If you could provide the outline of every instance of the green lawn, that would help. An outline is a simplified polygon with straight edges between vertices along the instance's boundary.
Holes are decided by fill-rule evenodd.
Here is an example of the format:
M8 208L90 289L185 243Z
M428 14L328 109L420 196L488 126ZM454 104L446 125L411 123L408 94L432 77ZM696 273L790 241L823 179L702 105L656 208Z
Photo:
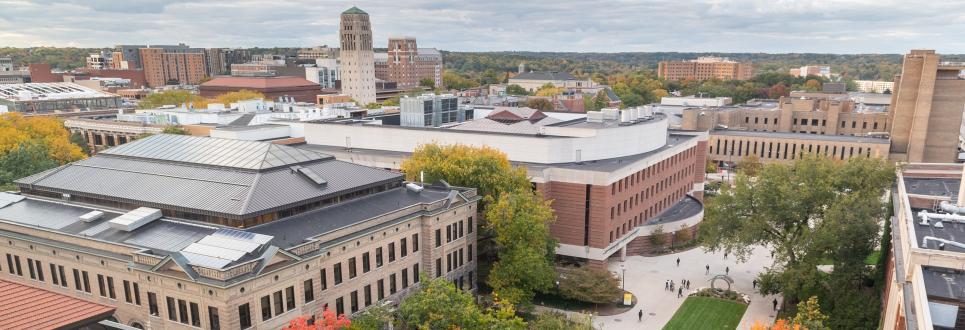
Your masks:
M747 307L748 306L735 302L707 297L688 297L663 329L666 330L673 330L677 329L684 330L731 330L736 329Z

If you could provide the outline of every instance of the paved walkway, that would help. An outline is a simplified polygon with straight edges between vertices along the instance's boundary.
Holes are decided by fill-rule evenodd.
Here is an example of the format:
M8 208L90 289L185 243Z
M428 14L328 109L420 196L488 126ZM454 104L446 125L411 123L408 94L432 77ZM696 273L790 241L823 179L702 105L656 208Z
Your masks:
M600 329L661 329L671 318L674 313L680 306L689 292L684 290L684 298L677 298L677 293L664 290L665 280L672 280L678 285L683 278L691 281L691 291L710 286L709 280L715 275L725 274L725 266L730 268L729 274L734 280L733 289L750 295L751 301L738 329L749 329L755 320L771 325L776 314L772 309L772 302L776 298L780 301L778 296L762 296L752 289L752 280L766 267L771 265L770 252L763 248L756 249L754 255L745 263L738 263L732 255L725 259L722 253L705 253L700 247L684 252L656 257L629 256L624 263L626 267L626 289L636 295L639 300L638 305L632 310L622 314L595 318L594 322ZM608 265L610 270L620 274L621 261L613 261ZM638 312L642 307L644 312L643 321L638 323ZM705 274L705 267L711 265L709 274ZM679 268L675 265L678 256L681 260Z

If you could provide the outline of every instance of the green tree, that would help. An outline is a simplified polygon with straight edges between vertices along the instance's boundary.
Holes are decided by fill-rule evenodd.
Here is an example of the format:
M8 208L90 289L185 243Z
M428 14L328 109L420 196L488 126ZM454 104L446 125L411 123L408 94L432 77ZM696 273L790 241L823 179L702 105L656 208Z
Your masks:
M475 147L464 145L441 145L433 143L419 146L414 151L410 158L403 161L401 168L405 175L407 180L416 181L423 179L427 182L434 182L440 180L444 180L453 185L477 188L481 196L487 196L493 200L499 197L502 193L520 190L529 190L530 184L525 168L519 167L513 167L504 153L490 147Z
M163 128L162 133L164 134L168 134L185 135L189 135L189 134L183 127L172 125L170 125Z
M755 155L748 155L743 157L737 162L736 167L739 172L752 177L757 176L760 171L763 167L759 157Z
M718 171L718 167L716 163L712 160L708 159L705 166L705 173L717 173Z
M138 107L142 109L150 109L157 108L164 105L172 105L179 106L183 104L200 104L206 102L203 98L186 90L171 90L150 94L138 102Z
M487 208L486 215L488 226L495 234L495 241L498 258L491 269L487 282L500 297L514 304L529 305L536 292L545 292L553 287L556 276L553 264L557 242L549 232L549 224L556 219L549 201L543 199L541 195L527 190L519 190L501 196Z
M479 86L479 83L469 78L452 71L446 70L443 74L443 84L445 89L453 90L462 90L474 87Z
M552 83L547 83L540 87L534 94L536 96L549 97L560 94L565 90L565 89L556 87Z
M524 88L519 85L515 84L511 84L506 87L506 93L509 95L518 95L516 96L528 95L528 93Z
M499 304L491 309L483 310L474 303L474 298L471 293L456 289L454 285L444 278L440 277L423 281L421 290L407 297L399 306L399 312L400 320L407 329L525 329L526 323L521 319L516 317L511 305ZM427 274L422 274L419 278L428 279Z
M536 330L591 330L595 329L592 323L592 316L585 314L580 314L576 316L570 317L563 313L549 311L547 312L542 312L537 314L535 320L532 320L529 324L529 329Z
M619 300L622 292L619 279L612 273L605 269L596 268L585 266L583 267L574 267L568 268L562 271L559 281L559 288L561 296L571 299L585 302L598 304L611 303Z
M399 106L400 104L400 98L399 96L395 96L385 100L382 104L384 106Z
M81 148L82 152L86 155L90 155L90 149L87 141L83 134L79 132L75 132L70 134L70 142L76 145Z
M435 87L435 81L433 78L429 77L424 77L419 80L419 86L425 87L430 89L434 89Z
M550 111L554 109L553 103L549 100L545 98L539 97L531 97L526 104L527 107L543 111Z
M356 330L361 330L384 329L390 324L394 323L395 318L395 314L393 310L385 304L380 303L370 307L355 317L353 319L349 329Z
M42 144L28 142L20 145L17 149L7 152L0 157L0 186L4 186L7 190L14 181L15 180L59 166L58 162L50 158L46 149Z
M828 321L828 316L824 315L821 311L817 296L813 296L804 301L799 304L797 313L793 319L792 324L801 326L809 330L828 330L831 329L824 324Z
M663 225L659 225L655 227L648 238L652 246L657 248L661 248L667 242L666 233L664 229L663 230Z
M675 241L679 243L685 243L691 240L693 237L691 230L691 229L686 226L686 224L681 224L680 228L679 230L675 232Z

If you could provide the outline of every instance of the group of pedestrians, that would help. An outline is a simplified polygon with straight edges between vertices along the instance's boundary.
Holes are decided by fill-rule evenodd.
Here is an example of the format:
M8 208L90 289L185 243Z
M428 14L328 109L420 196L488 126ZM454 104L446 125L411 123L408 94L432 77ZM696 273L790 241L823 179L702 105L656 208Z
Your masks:
M682 297L682 290L685 289L690 290L690 286L691 282L686 279L682 279L679 284L679 285L672 280L667 280L665 283L665 290L673 292L676 290L678 295L678 298Z

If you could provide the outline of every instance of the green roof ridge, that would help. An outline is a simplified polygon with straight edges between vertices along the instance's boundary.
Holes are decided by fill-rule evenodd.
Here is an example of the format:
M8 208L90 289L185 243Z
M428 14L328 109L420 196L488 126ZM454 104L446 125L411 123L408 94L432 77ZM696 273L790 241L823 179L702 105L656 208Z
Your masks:
M343 14L366 14L366 15L368 14L364 11L355 6L354 6L343 12Z

